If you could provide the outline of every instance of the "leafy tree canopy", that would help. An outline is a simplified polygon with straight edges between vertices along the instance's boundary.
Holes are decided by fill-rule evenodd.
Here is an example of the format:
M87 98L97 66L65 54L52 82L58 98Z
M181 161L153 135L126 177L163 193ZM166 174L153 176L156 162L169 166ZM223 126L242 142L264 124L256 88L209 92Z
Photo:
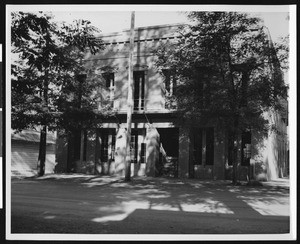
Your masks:
M271 108L277 109L281 108L279 98L287 98L287 87L283 81L282 72L276 51L267 31L260 19L251 17L244 13L230 12L192 12L187 15L193 21L192 25L184 25L178 30L181 37L178 42L164 44L157 51L157 65L160 70L168 69L173 75L177 81L176 94L171 98L176 101L178 110L182 118L189 120L201 119L201 122L208 124L214 121L228 129L238 129L242 131L249 126L264 129L267 121L262 117L263 112ZM283 54L282 60L286 59Z
M36 13L12 12L12 19L11 37L12 47L12 127L17 130L22 130L26 128L34 128L38 125L47 125L49 129L66 128L70 123L66 123L66 119L84 122L89 124L95 117L100 118L105 114L104 108L100 111L95 108L99 97L93 93L93 88L95 88L97 79L89 77L83 81L85 83L80 85L79 76L87 73L84 66L83 59L84 55L89 51L93 54L99 52L102 48L100 39L95 38L95 34L100 31L87 20L78 20L69 25L62 23L58 23L54 22L51 15L41 12ZM76 98L79 92L82 98L82 105L78 106L73 106L75 102L70 97ZM80 87L81 91L77 91Z

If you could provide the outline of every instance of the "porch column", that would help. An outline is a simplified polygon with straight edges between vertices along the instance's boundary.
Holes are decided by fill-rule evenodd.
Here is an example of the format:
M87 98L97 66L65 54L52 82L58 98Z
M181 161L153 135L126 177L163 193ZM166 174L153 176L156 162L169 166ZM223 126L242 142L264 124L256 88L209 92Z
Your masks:
M160 137L158 132L154 126L152 125L150 125L146 132L146 175L149 176L155 176L156 168L155 166L158 164L159 160L159 153Z

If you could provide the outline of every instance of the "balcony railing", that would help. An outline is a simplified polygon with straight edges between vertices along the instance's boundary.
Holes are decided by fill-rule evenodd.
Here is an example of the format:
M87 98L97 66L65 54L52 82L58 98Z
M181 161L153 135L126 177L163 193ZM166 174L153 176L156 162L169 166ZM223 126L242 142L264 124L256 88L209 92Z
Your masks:
M173 111L177 108L172 103L171 107L167 102L161 101L155 101L152 99L134 99L133 110L133 112L164 112L162 113ZM110 106L111 108L123 113L127 111L126 101L116 100L106 100L99 104L98 108Z
M136 111L144 111L145 109L145 100L147 99L143 99L139 98L140 99L134 99L134 105L133 110Z

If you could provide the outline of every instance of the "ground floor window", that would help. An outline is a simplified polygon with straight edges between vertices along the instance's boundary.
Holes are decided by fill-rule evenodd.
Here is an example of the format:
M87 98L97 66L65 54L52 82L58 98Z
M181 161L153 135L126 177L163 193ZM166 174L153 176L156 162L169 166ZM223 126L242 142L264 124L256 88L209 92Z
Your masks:
M131 154L131 163L135 163L133 164L140 163L146 163L146 145L144 142L145 137L145 133L146 133L144 129L132 129L131 134L130 152Z
M193 147L193 159L194 165L198 165L202 164L202 152L203 148L202 144L203 136L203 132L202 134L203 129L201 128L195 128L193 134L193 138L194 142Z
M102 162L107 162L113 160L114 160L115 146L116 135L115 134L115 129L103 129L100 134L101 140L100 158Z
M241 149L242 147L241 154L241 165L244 166L248 166L250 165L251 151L251 132L250 130L248 131L244 131L242 134Z
M131 135L130 149L131 163L137 163L138 159L137 160L138 152L138 134L136 130L132 130Z
M146 143L141 143L141 163L146 163Z
M87 159L87 147L88 135L86 130L84 131L83 132L83 161L86 161Z
M206 164L209 165L213 165L214 163L214 128L212 127L206 129Z
M192 136L193 142L193 161L194 165L203 165L201 164L209 165L213 165L214 163L214 130L213 126L208 128L195 128L194 127Z
M251 151L251 131L249 130L245 131L244 131L241 136L241 165L244 166L248 166L250 165ZM228 138L228 148L227 146L228 154L228 165L233 165L233 151L234 139L233 137L229 135Z

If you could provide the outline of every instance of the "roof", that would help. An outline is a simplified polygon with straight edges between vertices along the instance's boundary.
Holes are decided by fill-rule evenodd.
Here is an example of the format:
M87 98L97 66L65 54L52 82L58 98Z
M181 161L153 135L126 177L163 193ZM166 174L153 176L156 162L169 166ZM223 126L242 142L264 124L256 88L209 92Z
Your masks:
M139 27L135 28L135 41L140 41L156 39L161 39L174 38L174 34L175 36L179 36L182 37L177 33L176 33L179 27L186 24L182 23L183 24L177 23L179 24L157 25L153 26ZM129 30L125 30L118 32L106 33L100 34L102 35L97 36L97 38L101 38L103 40L104 44L119 43L124 43L129 42L130 36L130 30L128 29Z
M11 135L11 140L21 141L34 142L39 143L40 141L40 133L39 131L29 130L25 130L19 133L16 133L12 132ZM54 133L47 132L47 144L55 144L56 140L56 137Z

